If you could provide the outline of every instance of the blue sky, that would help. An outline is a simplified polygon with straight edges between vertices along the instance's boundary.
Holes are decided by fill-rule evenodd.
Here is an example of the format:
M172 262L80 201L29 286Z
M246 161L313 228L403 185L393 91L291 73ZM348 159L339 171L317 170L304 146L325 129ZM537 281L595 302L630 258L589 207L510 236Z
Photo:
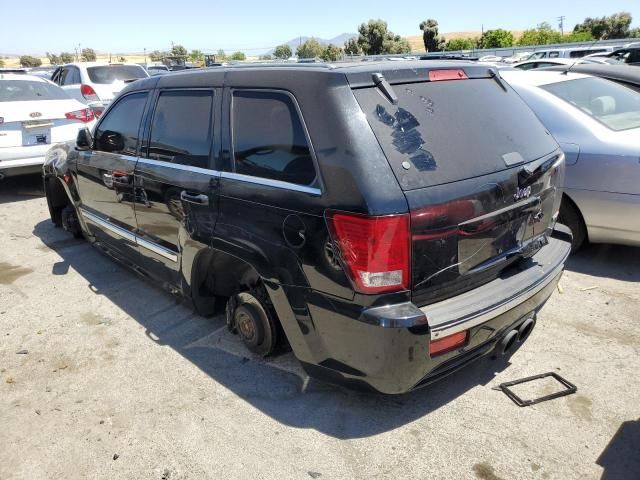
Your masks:
M542 0L528 1L512 0L428 2L424 0L375 1L349 0L255 0L219 1L191 0L140 2L133 0L94 0L87 2L55 2L51 0L30 0L26 2L1 0L0 7L0 53L13 54L70 51L78 44L104 52L120 53L169 48L172 41L191 49L214 51L221 48L227 51L243 50L249 53L264 50L298 36L334 37L342 33L356 32L359 24L371 18L381 18L387 21L391 30L402 35L419 35L419 21L430 17L438 20L441 32L480 30L483 23L485 28L526 29L544 21L557 25L556 16L564 15L569 29L588 16L600 16L626 10L634 16L634 26L640 26L640 0Z

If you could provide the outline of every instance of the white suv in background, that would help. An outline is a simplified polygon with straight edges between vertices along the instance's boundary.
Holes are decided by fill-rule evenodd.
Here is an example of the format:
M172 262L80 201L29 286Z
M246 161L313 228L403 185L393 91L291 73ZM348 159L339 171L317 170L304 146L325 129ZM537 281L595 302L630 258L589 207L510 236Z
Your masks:
M52 81L57 84L72 97L90 106L98 116L104 109L124 87L128 83L135 80L149 77L147 71L139 65L131 64L94 62L81 62L68 64L58 67L52 75Z

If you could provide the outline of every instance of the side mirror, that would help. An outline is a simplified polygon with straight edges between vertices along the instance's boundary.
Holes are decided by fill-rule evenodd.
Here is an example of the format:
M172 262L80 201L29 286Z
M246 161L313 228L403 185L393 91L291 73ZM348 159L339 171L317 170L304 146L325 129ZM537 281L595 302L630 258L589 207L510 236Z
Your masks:
M103 131L98 139L98 147L101 151L110 152L122 152L125 147L125 139L121 133L113 131L107 130Z
M93 140L90 132L88 128L84 128L78 131L76 141L76 149L80 151L84 151L92 149Z

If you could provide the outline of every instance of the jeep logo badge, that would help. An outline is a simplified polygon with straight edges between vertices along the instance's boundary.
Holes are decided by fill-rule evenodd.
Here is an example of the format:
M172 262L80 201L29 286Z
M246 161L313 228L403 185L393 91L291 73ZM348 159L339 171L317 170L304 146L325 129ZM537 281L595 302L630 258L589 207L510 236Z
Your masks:
M37 118L42 116L43 115L39 112L33 112L28 115L32 118Z
M516 192L513 196L515 201L517 201L528 198L530 197L532 192L531 187L532 186L528 186L524 188L517 188Z

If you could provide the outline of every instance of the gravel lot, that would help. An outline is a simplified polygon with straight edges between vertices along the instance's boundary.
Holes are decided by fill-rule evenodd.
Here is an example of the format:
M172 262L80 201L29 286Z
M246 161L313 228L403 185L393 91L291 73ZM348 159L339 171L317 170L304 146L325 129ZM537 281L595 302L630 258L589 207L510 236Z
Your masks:
M109 478L174 480L214 478L287 479L409 478L416 479L563 479L576 478L639 479L640 469L640 249L592 245L570 260L560 288L548 302L530 339L506 363L487 359L426 389L401 396L381 396L352 392L305 378L291 353L266 362L249 356L237 338L225 332L223 318L201 319L171 297L50 223L37 178L27 177L0 181L0 479ZM493 387L502 382L553 370L577 385L579 393L521 409ZM549 393L554 386L543 382L527 394Z

